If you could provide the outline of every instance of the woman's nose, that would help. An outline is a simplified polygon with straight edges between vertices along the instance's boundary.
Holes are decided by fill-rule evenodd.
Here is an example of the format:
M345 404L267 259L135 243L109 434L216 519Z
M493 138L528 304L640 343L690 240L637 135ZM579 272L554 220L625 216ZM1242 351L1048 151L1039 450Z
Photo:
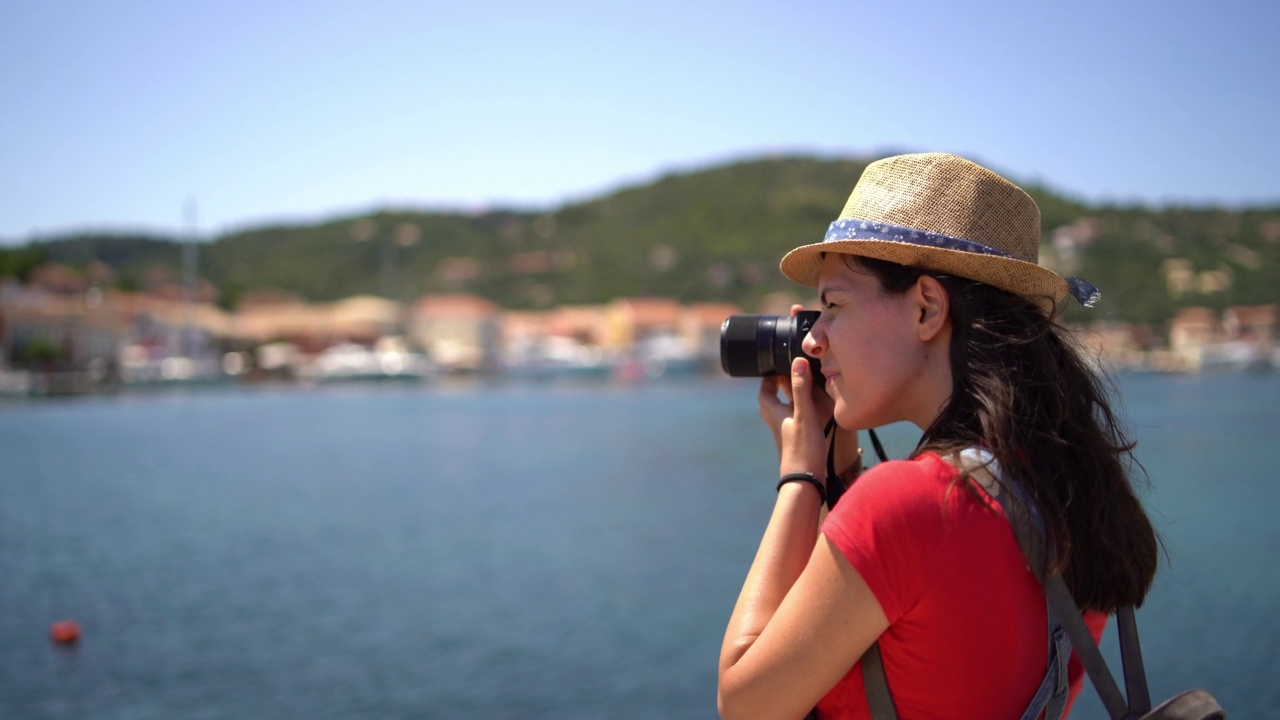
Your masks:
M822 319L820 318L811 328L809 332L802 341L801 346L803 351L808 355L815 358L820 358L821 354L825 349L825 332L822 326Z

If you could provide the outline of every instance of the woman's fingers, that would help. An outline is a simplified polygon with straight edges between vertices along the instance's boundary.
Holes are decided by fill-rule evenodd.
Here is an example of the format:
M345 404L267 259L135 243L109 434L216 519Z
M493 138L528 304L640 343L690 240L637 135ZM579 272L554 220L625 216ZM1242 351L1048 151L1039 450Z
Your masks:
M758 397L761 417L773 436L777 449L781 454L782 448L781 426L783 422L791 416L791 408L780 400L778 396L778 379L774 376L766 376L762 378Z
M774 378L777 386L780 390L784 399L784 402L790 405L794 403L795 391L795 387L791 377L778 375Z
M798 420L811 421L816 413L812 393L812 372L807 359L797 358L791 363L791 377L789 399L795 409L794 417Z
M791 414L789 405L793 402L794 392L788 376L774 375L764 375L759 392L759 398L762 404L766 402L779 407L787 406L787 415ZM781 398L778 397L781 392Z
M761 416L773 435L785 467L794 467L787 472L807 471L811 468L820 467L825 457L824 427L830 414L829 409L816 403L813 393L818 382L805 358L798 358L792 361L789 374L762 378L758 396Z
M792 361L790 381L793 399L791 416L783 420L781 427L781 469L783 474L794 472L817 472L822 469L826 449L823 433L824 419L818 416L812 396L813 375L806 359L798 358Z
M772 377L766 376L761 379L760 387L758 393L758 399L762 412L771 411L781 404L778 398L776 380Z
M812 378L810 385L811 389L809 395L815 399L815 406L821 415L830 416L834 407L834 403L826 393L824 386L824 378L820 375ZM799 313L805 309L803 305L797 304L793 304L790 308L790 314L793 318Z

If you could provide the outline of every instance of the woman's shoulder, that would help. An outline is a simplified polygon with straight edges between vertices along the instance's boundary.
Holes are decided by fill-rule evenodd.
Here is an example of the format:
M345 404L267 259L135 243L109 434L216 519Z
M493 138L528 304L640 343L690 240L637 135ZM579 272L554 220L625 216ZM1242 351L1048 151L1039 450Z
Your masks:
M914 458L901 460L890 460L882 462L863 472L850 488L873 492L916 493L929 493L940 487L949 487L959 475L955 465L933 452L926 452Z
M900 617L921 602L933 589L983 557L993 542L1014 541L1002 519L983 508L974 493L957 484L959 472L955 466L935 453L923 453L913 459L883 462L866 471L844 494L826 518L822 531L870 586L890 619Z
M838 516L855 513L865 519L873 519L881 523L891 523L895 520L910 523L922 521L921 514L937 515L954 485L959 471L936 453L928 452L912 459L884 461L865 471L846 491L831 513Z

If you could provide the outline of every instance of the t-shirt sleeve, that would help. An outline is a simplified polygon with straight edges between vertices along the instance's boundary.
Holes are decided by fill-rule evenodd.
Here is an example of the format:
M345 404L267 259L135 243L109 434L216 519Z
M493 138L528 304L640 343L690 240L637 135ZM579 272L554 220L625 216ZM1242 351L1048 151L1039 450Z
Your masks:
M916 460L883 462L865 473L844 493L825 521L821 531L846 557L874 594L891 625L897 621L920 600L938 575L930 564L938 562L938 553L929 551L941 546L946 530L944 511L947 491L957 472L939 458L927 456Z

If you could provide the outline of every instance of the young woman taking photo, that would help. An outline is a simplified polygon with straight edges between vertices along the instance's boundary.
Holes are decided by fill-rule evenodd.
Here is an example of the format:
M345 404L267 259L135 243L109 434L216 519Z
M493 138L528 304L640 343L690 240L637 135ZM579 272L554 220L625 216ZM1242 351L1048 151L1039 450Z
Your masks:
M1116 423L1104 384L1055 318L1068 293L1088 304L1096 289L1038 266L1040 212L1028 194L991 171L953 154L917 154L889 158L869 165L823 242L795 248L781 260L784 275L818 289L822 312L802 346L822 367L816 376L804 357L794 360L789 376L764 377L759 394L760 412L780 450L780 477L775 507L728 625L720 657L718 703L724 718L838 718L871 718L862 666L878 662L900 718L1049 718L1063 715L1081 688L1082 668L1072 656L1063 679L1054 683L1045 595L999 505L987 491L994 476L1034 519L1096 642L1115 608L1140 604L1155 575L1158 540L1129 480L1132 444ZM828 446L824 430L833 417L839 437L905 420L924 431L919 445L908 459L881 463L855 479L828 514L823 513Z

